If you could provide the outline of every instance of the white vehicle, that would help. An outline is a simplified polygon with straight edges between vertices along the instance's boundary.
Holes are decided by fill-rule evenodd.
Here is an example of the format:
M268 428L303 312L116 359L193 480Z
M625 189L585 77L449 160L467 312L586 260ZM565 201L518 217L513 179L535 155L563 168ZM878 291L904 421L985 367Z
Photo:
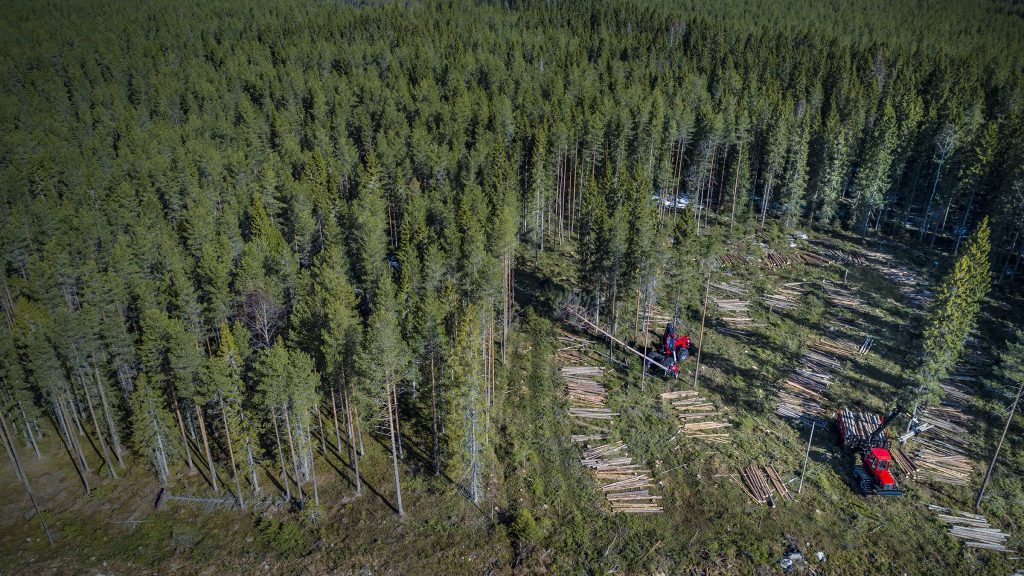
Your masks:
M659 202L666 208L672 208L683 209L688 205L689 201L688 195L684 194L673 195L669 195L663 198L657 193L652 196L652 200Z

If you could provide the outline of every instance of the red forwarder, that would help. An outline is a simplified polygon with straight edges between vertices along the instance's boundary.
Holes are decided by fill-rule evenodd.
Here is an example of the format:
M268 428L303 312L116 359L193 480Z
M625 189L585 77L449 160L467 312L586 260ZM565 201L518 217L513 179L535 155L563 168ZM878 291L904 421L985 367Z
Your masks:
M871 428L866 428L864 420L856 416L862 416L844 409L837 413L836 421L842 443L847 450L860 455L862 464L853 466L853 477L859 491L864 495L897 496L903 494L890 469L892 459L889 449L889 441L886 429L902 410L898 405L873 431L866 433ZM872 418L877 423L877 416Z

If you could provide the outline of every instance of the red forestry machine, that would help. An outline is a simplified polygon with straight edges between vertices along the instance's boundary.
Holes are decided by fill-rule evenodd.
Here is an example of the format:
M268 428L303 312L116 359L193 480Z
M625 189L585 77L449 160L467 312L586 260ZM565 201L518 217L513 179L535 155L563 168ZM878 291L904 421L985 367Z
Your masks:
M886 429L899 414L905 410L899 405L880 422L875 414L852 412L845 407L837 413L836 420L841 443L845 449L860 457L861 465L854 464L852 472L856 486L863 495L898 496L903 494L890 469L892 458L889 448L889 440Z
M638 356L643 360L644 371L656 372L655 368L661 369L665 378L678 378L680 366L689 356L694 345L693 341L685 335L676 332L675 326L670 323L666 325L666 330L656 348L646 348L642 350L634 347L621 340L602 328L587 317L586 313L577 306L568 303L563 310L563 314L572 320L576 325L581 326L596 334L603 336L613 343Z

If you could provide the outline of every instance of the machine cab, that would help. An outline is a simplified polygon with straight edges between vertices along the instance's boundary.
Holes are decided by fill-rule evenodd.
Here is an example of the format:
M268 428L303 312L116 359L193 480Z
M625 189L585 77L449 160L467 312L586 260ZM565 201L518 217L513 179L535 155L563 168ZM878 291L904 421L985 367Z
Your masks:
M891 460L891 456L888 450L883 448L871 448L864 456L864 465L871 473L882 487L889 487L895 485L895 480L889 469Z

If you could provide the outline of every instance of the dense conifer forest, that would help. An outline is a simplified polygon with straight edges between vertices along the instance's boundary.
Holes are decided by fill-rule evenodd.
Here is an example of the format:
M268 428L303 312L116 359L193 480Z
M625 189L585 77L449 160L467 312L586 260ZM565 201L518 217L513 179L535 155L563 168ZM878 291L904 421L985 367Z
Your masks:
M0 426L7 459L0 472L0 572L535 573L774 573L795 549L803 556L788 569L813 573L1011 573L1024 568L1016 554L962 545L925 505L983 513L1009 535L1006 548L1024 550L1024 427L1010 409L1024 372L1024 11L1020 3L1004 1L513 2L40 2L17 0L0 17L0 257ZM918 442L900 499L858 496L831 426L836 409L849 405L884 415L897 403L911 416L961 438ZM661 514L631 514L609 507L587 461L620 440L648 474ZM831 348L827 391L801 381L800 414L786 413L786 377L801 357L850 327L860 350L847 357ZM678 380L641 366L668 321L683 327L701 355L682 363ZM690 387L728 415L730 433L691 438L676 418L679 390ZM600 407L576 407L571 389L582 378L564 367L584 360L602 373ZM772 463L781 475L769 508L746 491L747 465ZM927 470L930 449L946 469L953 449L970 463L956 483ZM608 426L587 419L606 403L616 419Z

